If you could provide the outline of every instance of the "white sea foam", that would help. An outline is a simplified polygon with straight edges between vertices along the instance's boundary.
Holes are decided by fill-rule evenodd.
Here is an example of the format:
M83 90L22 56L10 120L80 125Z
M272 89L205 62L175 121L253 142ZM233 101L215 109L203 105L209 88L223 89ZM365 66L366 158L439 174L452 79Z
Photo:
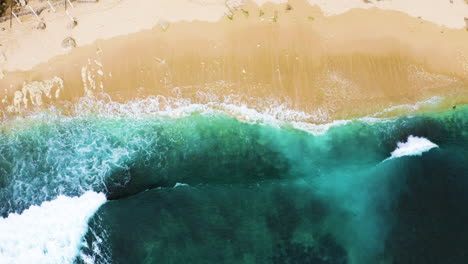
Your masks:
M392 152L391 153L391 157L387 159L391 159L400 157L405 156L418 156L423 155L421 154L430 150L430 149L438 147L438 145L423 137L419 137L410 135L407 140L407 142L398 142L397 144L397 148Z
M59 196L55 200L43 203L39 206L32 206L21 214L11 214L6 218L0 218L0 263L23 264L36 263L34 264L48 263L72 263L78 253L82 242L82 237L86 234L88 221L101 205L105 203L106 199L104 194L89 191L79 197L73 197Z
M254 123L280 127L288 127L300 130L316 135L324 134L332 127L344 125L353 121L357 121L369 123L386 122L395 119L386 117L390 115L396 116L431 109L436 109L443 101L444 97L434 96L426 100L411 104L396 105L365 117L345 120L331 120L330 114L327 109L317 108L304 111L293 109L292 104L286 97L281 100L270 98L254 98L233 94L221 96L208 92L197 92L194 98L183 98L183 87L173 88L174 96L167 96L157 95L131 100L124 103L114 101L107 93L99 93L95 96L81 98L79 102L72 105L71 115L67 117L62 115L53 107L46 112L33 113L27 116L29 120L40 119L50 120L56 118L68 118L81 117L85 118L96 114L102 117L115 118L127 118L140 119L155 116L175 119L187 117L194 114L209 115L226 115L247 123ZM23 120L23 117L17 116L16 121Z
M444 98L439 96L433 96L428 99L423 101L417 102L414 104L404 104L400 105L392 106L381 111L373 114L369 117L378 117L384 115L388 115L388 114L401 112L406 113L410 113L419 111L425 109L434 109L441 105L443 101Z
M326 123L329 118L328 113L319 109L313 113L290 109L288 103L279 103L273 100L262 99L268 101L263 105L253 108L247 104L230 98L224 98L220 100L209 100L205 103L194 102L190 99L160 96L151 96L130 101L123 103L113 101L109 98L106 100L97 100L89 98L84 98L76 105L73 111L75 116L86 116L97 112L101 116L112 118L129 117L136 119L145 118L149 116L156 116L174 119L186 117L194 114L209 115L221 114L235 118L242 122L264 124L279 127L286 126L305 131L316 135L325 133L330 127L346 124L352 120L338 120Z

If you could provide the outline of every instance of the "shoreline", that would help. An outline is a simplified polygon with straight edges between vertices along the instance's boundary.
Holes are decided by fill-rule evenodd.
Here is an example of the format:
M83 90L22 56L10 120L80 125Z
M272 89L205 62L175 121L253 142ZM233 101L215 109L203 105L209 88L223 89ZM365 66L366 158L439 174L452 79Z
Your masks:
M138 99L125 103L111 102L100 99L82 98L88 100L80 101L80 106L74 105L72 110L55 107L38 112L31 112L25 115L21 115L3 121L0 130L8 134L35 125L53 122L67 122L77 118L81 120L95 120L95 118L107 120L150 120L154 118L164 120L173 120L189 118L193 116L232 118L242 123L270 126L281 129L292 129L305 132L318 137L326 133L332 128L356 122L371 125L392 122L400 118L408 118L428 116L441 116L456 111L466 111L468 104L462 104L455 107L446 104L444 98L432 97L414 104L395 105L369 115L344 119L329 120L322 122L311 121L316 117L307 113L293 110L283 105L277 105L273 108L260 110L248 108L244 105L229 104L223 103L193 104L189 102L180 102L176 107L169 104L163 104L159 102L167 100L171 102L171 98L152 97L148 98Z
M114 101L121 102L152 95L190 99L194 103L221 102L230 96L253 109L262 108L272 98L279 103L288 103L291 109L317 115L317 123L365 116L395 105L412 104L433 96L447 97L447 105L468 103L468 47L462 43L468 43L468 32L462 29L448 29L396 11L375 9L354 9L340 15L324 16L321 9L304 1L290 1L291 10L284 4L266 3L260 7L252 2L248 2L232 14L211 13L212 21L170 22L129 34L95 41L90 44L78 47L37 65L31 70L6 72L0 86L8 87L0 92L4 113L17 114L29 109L71 103L84 96L93 97L102 92L109 94ZM226 11L217 1L211 1L213 7ZM78 16L79 24L73 31L79 35L82 19ZM62 86L54 80L61 79ZM97 14L87 11L83 14Z

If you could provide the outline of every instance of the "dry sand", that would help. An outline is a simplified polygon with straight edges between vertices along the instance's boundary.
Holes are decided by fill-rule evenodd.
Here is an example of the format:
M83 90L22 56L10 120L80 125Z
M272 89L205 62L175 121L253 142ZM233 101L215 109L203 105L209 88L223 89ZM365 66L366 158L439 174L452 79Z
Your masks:
M435 95L448 98L441 107L466 103L468 94L468 32L458 24L465 23L461 13L468 5L461 1L430 6L413 1L406 5L401 1L393 1L394 5L384 1L368 4L358 1L350 1L344 6L337 1L315 1L320 7L300 0L277 4L267 3L260 7L250 2L231 12L222 1L187 1L122 0L78 5L72 12L80 24L72 30L66 28L69 18L61 12L40 14L47 24L45 32L31 29L37 22L31 17L24 18L24 24L0 33L1 47L7 59L2 65L5 76L0 81L3 109L14 113L65 101L73 101L83 96L95 96L102 91L110 95L113 100L122 101L149 95L160 95L189 98L196 103L215 101L223 102L228 97L254 108L263 107L272 102L261 98L271 98L280 103L287 102L290 108L317 115L309 122L321 122L367 115L393 105L412 104ZM63 39L70 36L75 39L79 47L70 51L63 50L60 46ZM360 8L350 10L351 3ZM232 0L228 6L237 6ZM398 9L405 12L382 9ZM420 14L422 18L413 17Z

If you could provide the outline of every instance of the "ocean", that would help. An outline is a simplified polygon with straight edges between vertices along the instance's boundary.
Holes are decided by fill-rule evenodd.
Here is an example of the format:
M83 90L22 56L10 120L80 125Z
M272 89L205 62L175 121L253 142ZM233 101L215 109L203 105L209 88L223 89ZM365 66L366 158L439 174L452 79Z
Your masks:
M240 120L222 111L193 111L175 116L160 113L144 114L114 114L97 112L73 116L49 111L3 123L0 135L0 263L312 263L316 264L367 263L466 263L468 259L468 172L468 106L459 106L451 110L410 113L391 118L362 118L313 127L269 120Z

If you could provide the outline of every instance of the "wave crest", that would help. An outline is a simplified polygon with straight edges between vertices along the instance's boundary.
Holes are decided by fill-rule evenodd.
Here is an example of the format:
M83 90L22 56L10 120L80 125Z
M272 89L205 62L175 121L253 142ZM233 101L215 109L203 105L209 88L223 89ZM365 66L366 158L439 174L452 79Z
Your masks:
M82 238L88 230L87 222L106 200L104 194L89 191L79 197L74 197L60 196L55 200L43 203L39 206L32 206L21 214L11 214L6 218L0 218L0 258L3 263L72 263L78 253Z
M404 156L420 156L425 152L438 147L438 145L423 137L419 137L411 135L407 138L407 142L398 142L397 144L397 148L392 152L391 153L391 157L388 159L396 158Z

